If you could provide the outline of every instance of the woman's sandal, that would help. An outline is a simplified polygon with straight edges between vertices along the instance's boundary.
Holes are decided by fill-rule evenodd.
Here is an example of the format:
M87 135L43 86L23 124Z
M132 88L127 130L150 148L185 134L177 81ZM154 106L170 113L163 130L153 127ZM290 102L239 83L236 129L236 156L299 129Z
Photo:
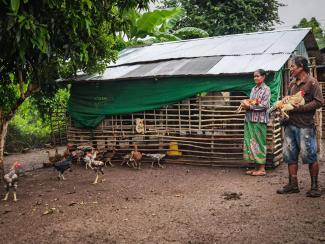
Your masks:
M255 171L250 174L253 176L265 176L266 174L266 172L264 171Z

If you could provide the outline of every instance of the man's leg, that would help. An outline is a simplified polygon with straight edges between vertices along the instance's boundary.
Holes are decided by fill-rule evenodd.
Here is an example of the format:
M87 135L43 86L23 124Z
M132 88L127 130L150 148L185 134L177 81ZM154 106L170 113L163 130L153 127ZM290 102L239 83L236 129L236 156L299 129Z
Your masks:
M321 195L321 193L318 186L318 178L319 166L318 162L316 162L314 163L309 165L309 169L311 180L311 188L306 194L307 197L320 197Z
M283 153L284 161L288 164L289 182L282 188L278 190L277 191L278 194L282 194L299 193L300 191L298 185L297 174L298 170L298 166L299 144L299 138L297 138L297 134L299 133L299 129L294 126L290 125L285 127L285 131L283 148Z
M302 158L303 162L309 165L309 171L311 179L311 188L306 194L307 197L320 197L321 193L318 187L318 183L319 165L317 159L317 151L316 132L314 128L305 128L301 129L301 134Z
M298 185L297 173L298 171L298 164L296 163L291 163L289 164L288 164L289 182L281 189L277 190L277 193L280 194L284 194L299 193L300 191Z

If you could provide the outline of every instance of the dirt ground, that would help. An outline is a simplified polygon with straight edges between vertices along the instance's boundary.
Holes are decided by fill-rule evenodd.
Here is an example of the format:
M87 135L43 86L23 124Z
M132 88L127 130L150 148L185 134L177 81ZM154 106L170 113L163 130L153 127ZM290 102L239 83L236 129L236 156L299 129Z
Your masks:
M74 166L73 172L66 172L67 181L58 181L56 172L50 168L38 169L47 158L44 151L36 151L26 154L9 156L4 159L7 167L16 159L21 160L29 171L19 180L18 203L13 203L11 194L9 202L0 202L0 223L1 243L325 243L325 163L321 162L320 184L324 195L316 199L306 198L305 193L310 187L307 166L302 166L299 174L301 193L283 196L274 192L286 182L286 168L284 164L273 170L269 170L266 177L254 177L244 175L244 169L200 167L177 165L167 165L167 169L151 169L149 164L145 164L142 170L135 170L124 167L105 168L104 182L96 185L91 184L95 176L93 172L81 166ZM0 187L0 196L4 196L4 189Z

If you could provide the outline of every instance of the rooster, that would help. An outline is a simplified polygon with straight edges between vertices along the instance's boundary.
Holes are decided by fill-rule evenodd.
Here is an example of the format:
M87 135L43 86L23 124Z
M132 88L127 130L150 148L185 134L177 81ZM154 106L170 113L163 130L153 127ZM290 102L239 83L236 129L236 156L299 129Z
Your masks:
M164 166L160 164L160 160L161 161L165 158L166 154L160 154L156 153L158 154L143 154L143 156L145 156L149 157L153 159L151 166L152 168L154 167L154 163L157 162L158 167L161 168L165 168Z
M294 109L295 106L300 106L305 104L304 95L304 91L302 90L293 95L285 97L284 99L278 101L270 108L269 113L271 113L276 110L280 110L281 114L285 116L287 118L289 118L289 116L286 112Z
M18 200L17 197L16 192L18 185L18 180L19 170L20 170L22 166L21 166L20 162L16 161L10 169L9 173L5 174L4 176L5 188L6 192L5 196L3 200L6 201L8 200L9 193L11 187L13 190L13 197L14 197L13 201L15 202Z
M127 166L130 167L132 166L130 164L131 154L129 153L125 155L124 154L123 159L121 163L121 166L125 164L125 162Z
M86 164L86 169L88 165L96 174L96 177L94 182L93 183L93 184L97 184L99 179L99 173L104 174L103 168L104 166L104 162L97 160L95 160L97 154L97 150L93 155L91 151L89 151L86 153L86 157L85 155L84 160Z
M138 147L137 144L134 144L134 149L135 150L131 151L131 156L129 161L132 162L133 167L139 169L140 169L141 165L142 153L138 151Z
M243 101L242 99L240 106L237 108L236 113L240 113L244 108L243 105L244 103L248 103L250 105L258 105L258 99L244 99Z
M114 157L116 153L116 150L114 146L111 152L108 151L104 152L100 158L101 158L101 161L103 161L105 165L106 167L108 162L109 163L111 167L115 167L114 166L111 161Z
M72 156L70 156L65 159L54 163L53 166L59 173L58 178L60 180L65 180L64 173L66 170L70 169L71 172L72 170L71 171L72 161Z

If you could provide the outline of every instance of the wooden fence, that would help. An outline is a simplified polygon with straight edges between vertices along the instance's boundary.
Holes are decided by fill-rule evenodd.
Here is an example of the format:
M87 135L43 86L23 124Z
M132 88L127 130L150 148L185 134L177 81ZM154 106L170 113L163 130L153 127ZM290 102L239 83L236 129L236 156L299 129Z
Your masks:
M176 163L200 165L229 166L242 166L247 164L242 159L242 151L244 127L244 111L238 114L235 112L240 102L246 96L232 96L228 93L218 93L214 92L203 96L197 96L169 106L159 109L126 115L108 116L95 130L76 129L71 121L68 127L68 142L78 145L90 144L99 149L106 149L110 150L113 146L118 150L118 154L122 156L132 150L135 142L138 146L140 151L144 153L166 153L175 150L182 156L167 157L167 161L171 163ZM267 141L267 162L269 166L277 166L282 160L282 140L280 122L276 119L272 119L268 126ZM142 119L144 123L144 134L137 132L137 119Z

